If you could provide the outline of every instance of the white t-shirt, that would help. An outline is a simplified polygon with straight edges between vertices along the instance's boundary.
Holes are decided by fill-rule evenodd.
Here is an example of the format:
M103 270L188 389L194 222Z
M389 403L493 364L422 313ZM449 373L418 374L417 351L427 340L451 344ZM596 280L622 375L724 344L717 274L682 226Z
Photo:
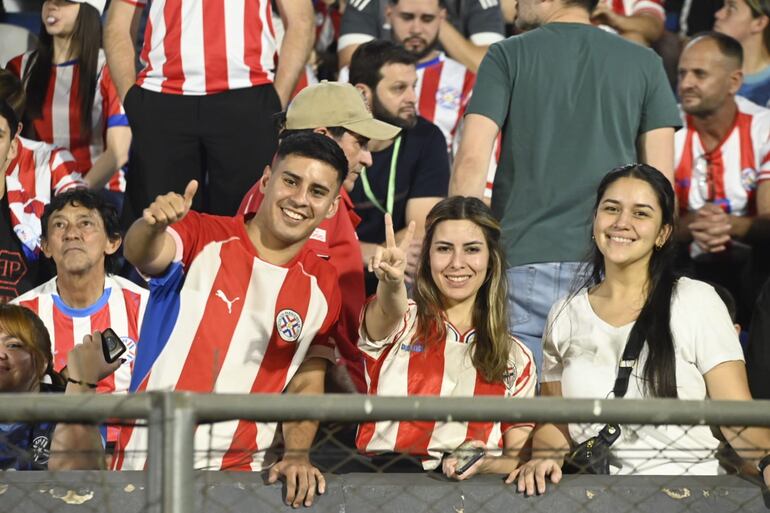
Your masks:
M544 336L543 382L560 381L564 398L607 398L613 388L620 360L633 323L618 327L610 325L597 316L589 303L587 290L583 289L570 300L562 299L551 309ZM738 338L725 306L713 288L705 283L681 277L675 287L671 312L671 326L676 355L676 372L677 392L680 399L702 400L708 396L703 375L720 363L736 360L744 361ZM613 455L622 466L610 468L613 474L703 475L717 474L718 463L713 454L718 445L708 426L677 426L628 425L621 427L622 435L613 446ZM645 345L634 368L624 400L643 398L643 371L648 351ZM575 443L580 443L598 433L602 425L570 424L570 433Z

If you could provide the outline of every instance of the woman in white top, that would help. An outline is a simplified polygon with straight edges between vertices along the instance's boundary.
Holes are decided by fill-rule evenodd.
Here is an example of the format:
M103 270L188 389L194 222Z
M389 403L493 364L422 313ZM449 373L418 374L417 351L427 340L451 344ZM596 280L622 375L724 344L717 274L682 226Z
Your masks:
M386 247L379 249L369 266L379 279L376 297L365 307L359 345L365 356L368 393L393 396L424 395L467 397L487 395L506 397L534 396L536 373L531 353L508 332L507 292L502 251L499 244L500 228L488 207L476 198L452 197L441 201L427 214L425 243L422 248L413 292L414 301L408 300L404 279L406 251L414 229L413 222L400 245L396 245L391 218L386 215ZM442 465L442 455L451 453L463 443L482 448L481 459L459 474L457 457L443 457L443 472L451 478L464 479L475 473L509 473L519 464L518 452L530 435L533 425L484 422L403 422L363 423L356 438L359 450L370 455L399 453L410 455L420 460L423 469L432 470Z
M642 163L614 169L600 183L594 208L592 257L587 270L591 272L582 289L552 307L544 338L543 395L571 398L603 398L611 396L623 350L632 340L643 341L642 351L634 366L625 398L657 397L691 399L751 400L741 348L727 310L712 287L702 282L674 276L675 247L671 235L674 228L675 197L670 182L662 173ZM718 445L707 426L623 426L620 437L612 446L613 459L612 474L716 474L718 466L713 454ZM561 467L571 443L578 444L597 434L602 425L546 425L539 427L533 441L536 458L509 475L508 482L518 479L518 490L528 494L545 492L547 475L555 483L561 479ZM764 452L745 450L743 455L758 461L770 445L770 431L753 427L738 431L721 428L736 449L766 448ZM770 470L764 470L764 482L770 482Z

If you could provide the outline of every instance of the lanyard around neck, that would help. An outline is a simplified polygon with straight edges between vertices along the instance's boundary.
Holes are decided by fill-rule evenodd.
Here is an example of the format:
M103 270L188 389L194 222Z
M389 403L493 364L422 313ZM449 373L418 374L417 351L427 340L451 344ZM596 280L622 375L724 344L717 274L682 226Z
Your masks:
M374 194L368 180L366 166L362 170L361 177L363 189L366 196L376 207L384 213L392 214L395 196L395 183L397 171L396 167L401 141L400 134L395 140L390 163L386 201L386 208L383 207Z

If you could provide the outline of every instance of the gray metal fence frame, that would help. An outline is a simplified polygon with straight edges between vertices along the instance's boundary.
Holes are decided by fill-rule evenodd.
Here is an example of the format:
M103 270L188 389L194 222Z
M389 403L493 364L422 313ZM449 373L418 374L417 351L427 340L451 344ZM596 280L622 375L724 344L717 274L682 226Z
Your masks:
M194 481L193 464L195 428L198 424L239 419L264 422L304 420L361 422L366 421L401 420L539 422L612 422L624 424L654 424L757 426L770 427L770 401L701 401L670 399L608 399L602 400L549 398L517 399L513 403L510 399L495 397L453 398L427 397L378 397L358 395L333 395L196 394L177 392L151 392L142 394L70 396L45 394L0 394L0 422L31 422L42 421L102 423L112 419L128 420L147 419L149 433L147 494L152 513L187 513L195 510L192 491Z

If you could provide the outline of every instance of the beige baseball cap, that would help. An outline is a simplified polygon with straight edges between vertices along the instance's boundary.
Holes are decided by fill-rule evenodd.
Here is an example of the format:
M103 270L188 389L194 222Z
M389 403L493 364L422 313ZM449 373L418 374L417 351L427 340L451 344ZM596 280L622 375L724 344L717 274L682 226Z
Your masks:
M287 110L285 128L293 130L340 126L367 138L375 140L386 140L394 138L401 131L399 127L375 119L367 107L361 92L349 83L324 81L308 86L298 93L291 102Z

